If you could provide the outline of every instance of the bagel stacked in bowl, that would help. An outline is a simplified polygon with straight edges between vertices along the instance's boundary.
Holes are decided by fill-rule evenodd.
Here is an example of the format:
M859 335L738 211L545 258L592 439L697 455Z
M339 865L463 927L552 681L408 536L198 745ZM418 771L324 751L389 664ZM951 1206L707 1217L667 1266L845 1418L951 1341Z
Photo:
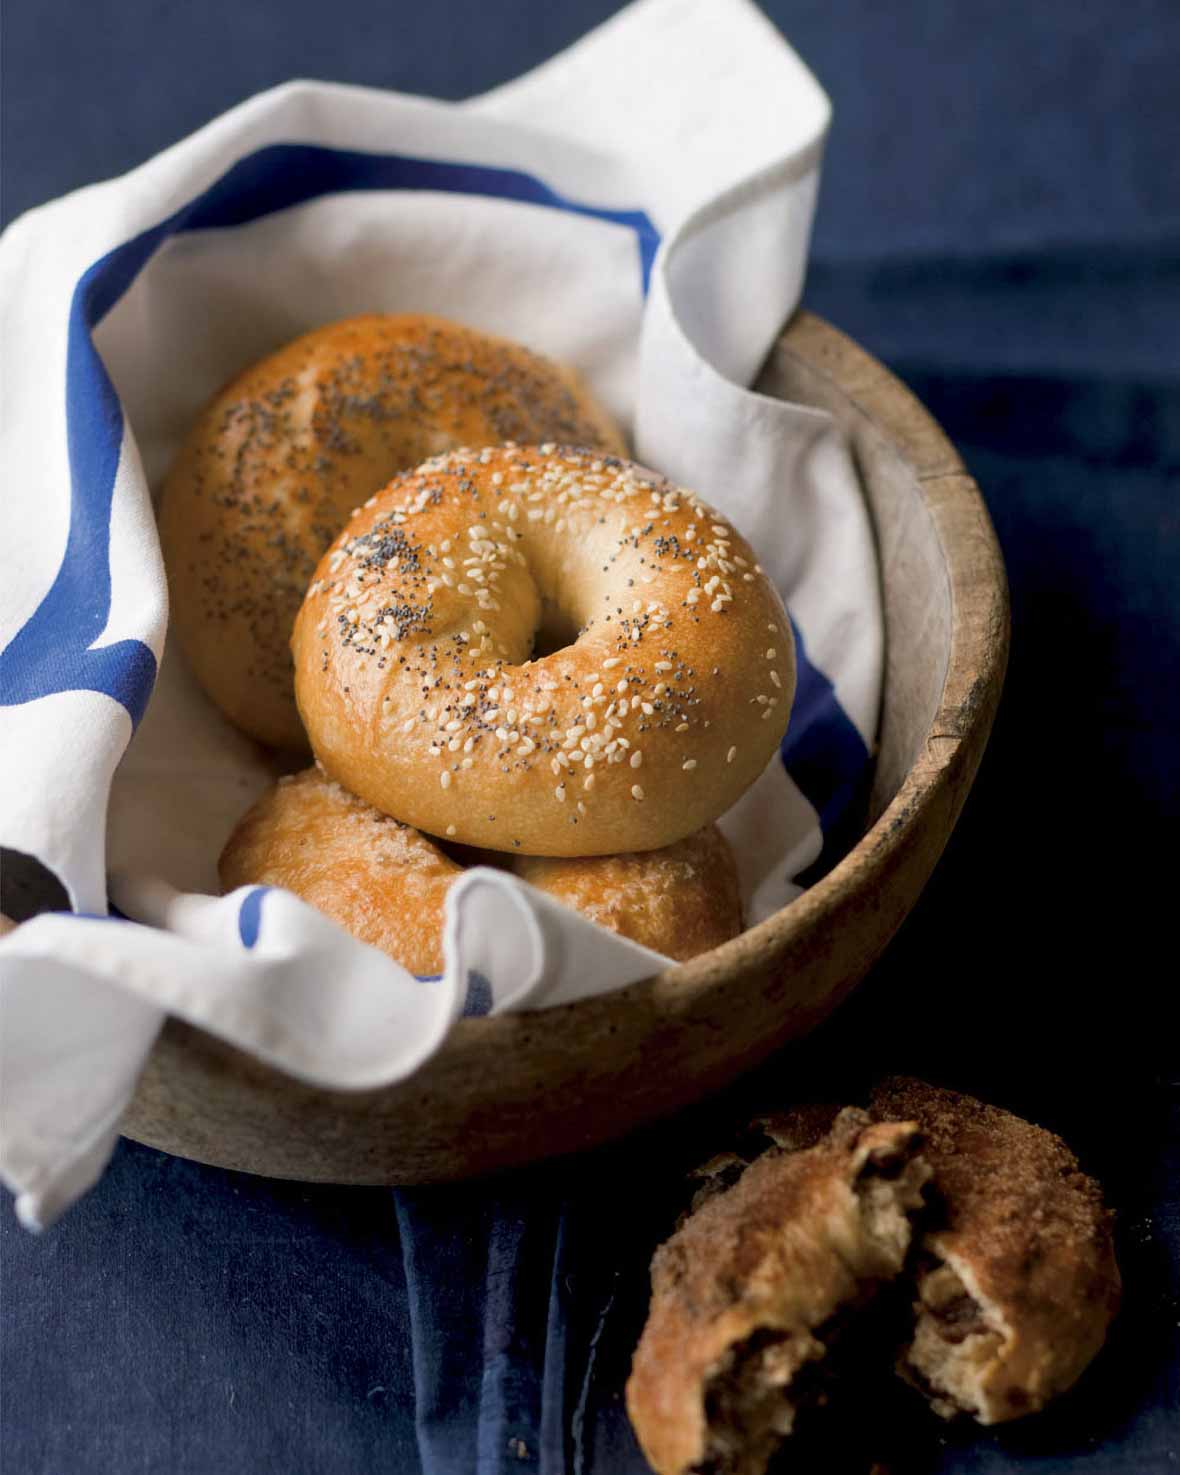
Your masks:
M518 346L435 318L412 316L354 318L307 334L236 378L208 406L181 451L164 490L160 521L176 628L195 675L225 716L253 737L280 750L310 746L317 765L266 794L240 822L221 857L223 887L259 882L284 886L419 973L441 967L441 899L465 863L501 864L610 928L676 959L694 955L740 932L741 914L734 860L714 823L766 768L785 732L795 683L794 644L782 602L742 536L696 496L624 458L622 436L570 372Z

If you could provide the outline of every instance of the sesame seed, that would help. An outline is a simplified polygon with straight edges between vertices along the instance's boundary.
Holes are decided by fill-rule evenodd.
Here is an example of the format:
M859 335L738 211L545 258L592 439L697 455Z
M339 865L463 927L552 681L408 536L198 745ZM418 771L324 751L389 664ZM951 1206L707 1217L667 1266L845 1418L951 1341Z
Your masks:
M447 836L454 836L456 833L456 828L454 824L449 824L446 828L446 832Z
M554 788L554 795L557 801L563 803L565 802L566 792L564 784L560 784Z
M682 769L685 771L691 771L697 767L697 760L693 759L688 759L682 765Z
M776 649L773 647L769 647L766 652L766 660L774 660L776 657Z
M727 754L727 763L732 763L738 751L736 746L731 746Z
M444 790L450 788L452 781L452 776L449 771L443 770L440 774L439 781L441 786Z
M604 669L612 669L620 663L620 657L609 657L601 662Z
M770 678L773 684L777 688L781 688L781 681L776 671L771 670L770 674Z
M643 788L640 785L636 784L631 787L631 796L637 801L642 801L645 797Z
M643 757L641 750L636 750L631 755L630 760L630 765L633 769L637 769L642 765Z

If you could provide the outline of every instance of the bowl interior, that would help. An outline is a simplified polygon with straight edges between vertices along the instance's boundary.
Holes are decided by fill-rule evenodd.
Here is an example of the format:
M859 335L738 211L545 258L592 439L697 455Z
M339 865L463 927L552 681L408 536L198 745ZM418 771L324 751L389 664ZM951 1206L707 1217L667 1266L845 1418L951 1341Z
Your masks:
M830 326L804 312L796 316L769 358L759 389L830 411L851 438L879 541L887 650L882 716L868 831L834 870L788 907L717 950L615 993L548 1011L461 1020L440 1050L411 1079L380 1090L347 1094L308 1087L175 1020L167 1024L150 1058L123 1127L128 1136L181 1155L268 1175L348 1183L413 1183L461 1178L593 1145L703 1097L822 1020L863 976L912 906L949 835L982 753L999 693L1006 655L1007 616L1003 569L985 510L954 449L918 402L876 362Z

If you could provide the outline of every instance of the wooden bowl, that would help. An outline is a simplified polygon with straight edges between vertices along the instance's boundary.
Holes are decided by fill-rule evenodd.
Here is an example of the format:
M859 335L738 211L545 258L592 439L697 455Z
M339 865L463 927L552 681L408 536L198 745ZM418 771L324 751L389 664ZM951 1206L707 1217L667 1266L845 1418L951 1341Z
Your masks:
M1000 694L1008 644L1007 588L1000 552L982 500L951 443L906 388L847 338L811 314L799 313L772 352L759 386L764 392L830 410L851 436L879 538L887 638L883 710L868 832L840 864L789 907L711 953L606 996L543 1012L461 1020L440 1052L410 1080L384 1090L345 1094L304 1086L181 1022L168 1022L148 1063L122 1130L137 1141L211 1164L285 1178L363 1184L407 1184L456 1179L592 1146L699 1099L753 1066L833 1010L870 968L915 902L952 830L980 761Z

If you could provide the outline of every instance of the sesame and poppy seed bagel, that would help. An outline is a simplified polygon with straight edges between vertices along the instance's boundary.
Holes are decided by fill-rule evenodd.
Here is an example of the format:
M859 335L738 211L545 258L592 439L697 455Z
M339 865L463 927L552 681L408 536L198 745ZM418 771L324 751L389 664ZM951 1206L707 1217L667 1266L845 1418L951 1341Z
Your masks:
M380 949L418 975L442 971L444 903L447 892L464 867L423 834L383 814L349 794L314 767L280 780L240 819L221 856L219 868L223 891L252 883L284 887L320 910L359 940ZM573 859L555 859L497 856L493 859L550 896L618 934L681 962L738 935L742 922L736 868L728 844L714 825L668 847L643 853ZM476 864L489 858L469 850L462 859Z
M571 371L510 342L424 314L358 316L310 332L236 376L206 407L180 451L163 489L159 525L170 586L172 624L198 681L222 712L244 732L276 748L307 748L294 703L289 642L295 615L318 560L351 511L398 473L452 447L552 439L621 452L624 440Z
M414 827L479 847L544 856L596 855L659 848L683 838L723 814L763 771L785 731L795 686L794 644L783 603L741 535L693 494L624 459L550 445L453 451L398 477L357 511L321 561L296 621L293 643L298 707L318 761L345 788Z

